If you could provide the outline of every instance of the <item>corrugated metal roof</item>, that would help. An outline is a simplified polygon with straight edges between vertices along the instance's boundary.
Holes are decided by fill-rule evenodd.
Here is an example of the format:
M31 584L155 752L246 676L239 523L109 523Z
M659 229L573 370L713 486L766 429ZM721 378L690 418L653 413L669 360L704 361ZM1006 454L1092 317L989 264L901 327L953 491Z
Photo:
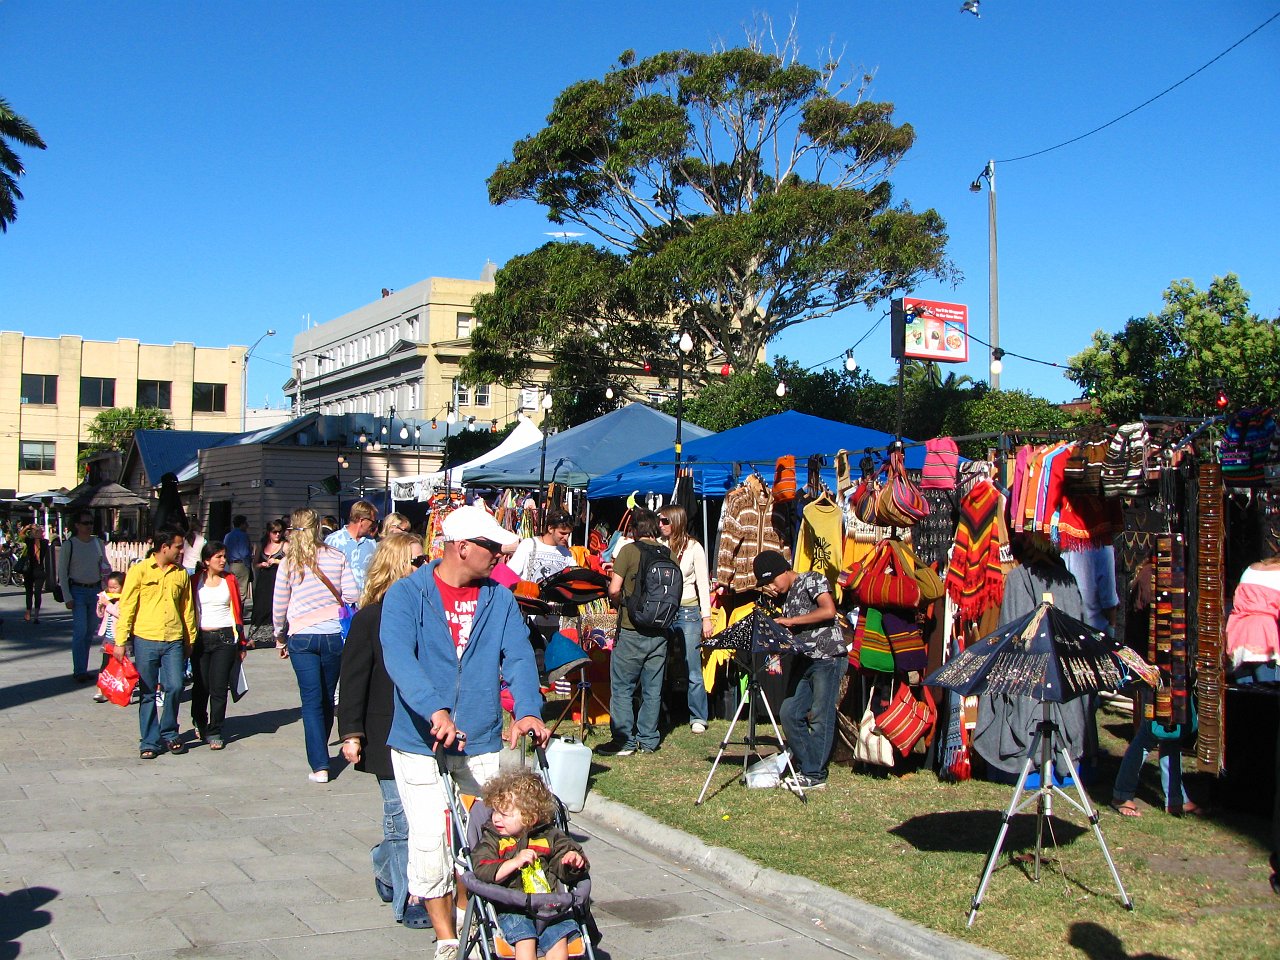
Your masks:
M158 487L162 476L170 472L177 473L197 456L199 449L220 445L238 434L229 432L161 430L138 430L134 435L138 453L148 484L153 487Z

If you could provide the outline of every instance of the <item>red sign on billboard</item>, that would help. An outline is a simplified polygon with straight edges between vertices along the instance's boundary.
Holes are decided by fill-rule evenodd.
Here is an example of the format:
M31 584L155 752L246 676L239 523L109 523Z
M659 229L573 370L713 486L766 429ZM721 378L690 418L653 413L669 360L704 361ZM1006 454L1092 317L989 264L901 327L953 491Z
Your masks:
M893 302L893 344L895 357L936 362L956 363L968 361L967 305L907 297Z

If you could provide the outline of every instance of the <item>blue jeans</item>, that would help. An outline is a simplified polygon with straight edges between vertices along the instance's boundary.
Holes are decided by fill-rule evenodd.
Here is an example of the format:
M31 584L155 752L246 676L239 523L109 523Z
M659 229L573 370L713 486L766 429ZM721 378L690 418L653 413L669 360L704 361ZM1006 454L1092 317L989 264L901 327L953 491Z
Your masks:
M1113 790L1113 803L1118 804L1132 800L1136 794L1142 767L1151 748L1158 746L1161 786L1165 807L1184 805L1189 802L1182 780L1181 755L1181 746L1178 740L1157 740L1152 731L1151 721L1144 719L1138 731L1129 745L1122 759ZM1180 800L1174 801L1173 796L1180 796Z
M695 605L680 608L674 627L680 631L684 639L684 648L688 677L687 704L691 722L698 721L706 722L708 718L708 699L703 680L701 651L700 644L702 640L702 619L699 606Z
M544 955L561 940L574 936L578 931L576 923L569 919L562 920L548 926L541 935L537 934L534 920L524 914L499 912L497 916L498 924L505 939L513 946L520 940L537 939L537 952Z
M660 742L658 727L663 679L666 663L667 637L665 633L646 635L632 629L620 628L610 662L610 720L614 740L632 748L656 749ZM634 706L634 695L638 686L640 691L641 703L638 716Z
M814 781L824 782L828 775L828 762L833 745L836 723L836 710L841 680L847 670L847 657L840 656L826 659L797 658L792 667L803 670L793 694L783 702L780 711L780 721L797 767L804 776Z
M71 601L73 618L72 647L73 673L78 676L88 673L88 657L92 638L98 628L96 609L98 590L93 587L83 587L72 584L70 588L70 595L67 599Z
M287 643L289 658L295 673L299 690L307 759L312 771L328 771L330 760L328 742L334 719L334 699L339 676L343 641L340 633L327 634L301 633L289 637Z
M383 840L371 849L371 856L375 877L393 890L392 905L396 922L402 921L408 894L408 823L399 794L396 779L378 779L383 801Z
M184 684L183 679L185 653L183 641L153 641L134 636L133 640L134 662L139 674L138 689L140 693L139 710L140 750L162 750L168 744L178 739L177 711ZM156 693L157 684L162 685L165 692L164 703L157 718Z

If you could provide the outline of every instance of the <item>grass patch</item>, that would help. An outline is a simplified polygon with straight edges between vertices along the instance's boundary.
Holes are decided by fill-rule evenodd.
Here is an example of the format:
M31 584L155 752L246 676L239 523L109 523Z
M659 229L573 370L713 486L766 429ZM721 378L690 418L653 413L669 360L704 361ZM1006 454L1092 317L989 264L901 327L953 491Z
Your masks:
M833 766L828 790L810 795L807 806L784 790L749 790L736 781L742 762L725 755L703 806L694 805L727 724L713 721L706 735L696 736L684 727L668 735L660 753L596 759L592 787L599 793L718 846L729 848L769 867L804 876L929 927L1017 958L1120 958L1143 955L1184 960L1275 957L1280 937L1280 904L1267 887L1267 823L1252 817L1226 814L1203 820L1167 817L1159 808L1158 771L1153 757L1146 763L1140 795L1142 818L1120 818L1105 807L1124 745L1108 729L1127 717L1104 709L1098 720L1104 756L1089 798L1103 809L1102 828L1123 883L1136 904L1132 914L1124 909L1094 836L1084 819L1059 801L1052 823L1059 844L1038 885L1030 880L1030 868L1009 858L1034 849L1034 815L1016 816L973 929L965 928L970 902L1013 788L982 782L946 784L927 771L888 776ZM1192 797L1209 799L1211 781L1194 775L1187 778Z

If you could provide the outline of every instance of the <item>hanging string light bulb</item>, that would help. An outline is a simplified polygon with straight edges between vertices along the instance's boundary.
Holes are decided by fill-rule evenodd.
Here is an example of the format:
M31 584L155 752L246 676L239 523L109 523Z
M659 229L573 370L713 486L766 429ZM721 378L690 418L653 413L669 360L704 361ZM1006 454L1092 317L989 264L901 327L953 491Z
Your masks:
M1003 364L1002 359L1006 352L1002 349L997 347L992 349L992 359L990 365L990 370L993 375L999 375L1003 370Z
M732 375L733 369L730 363L725 362L720 369L720 375L727 378Z
M857 361L856 361L853 349L849 349L846 353L844 363L844 367L846 371L851 373L857 370Z
M612 386L607 386L605 393L606 399L612 400L616 396Z
M776 396L780 398L785 397L787 390L787 386L784 380L779 382L775 391Z

